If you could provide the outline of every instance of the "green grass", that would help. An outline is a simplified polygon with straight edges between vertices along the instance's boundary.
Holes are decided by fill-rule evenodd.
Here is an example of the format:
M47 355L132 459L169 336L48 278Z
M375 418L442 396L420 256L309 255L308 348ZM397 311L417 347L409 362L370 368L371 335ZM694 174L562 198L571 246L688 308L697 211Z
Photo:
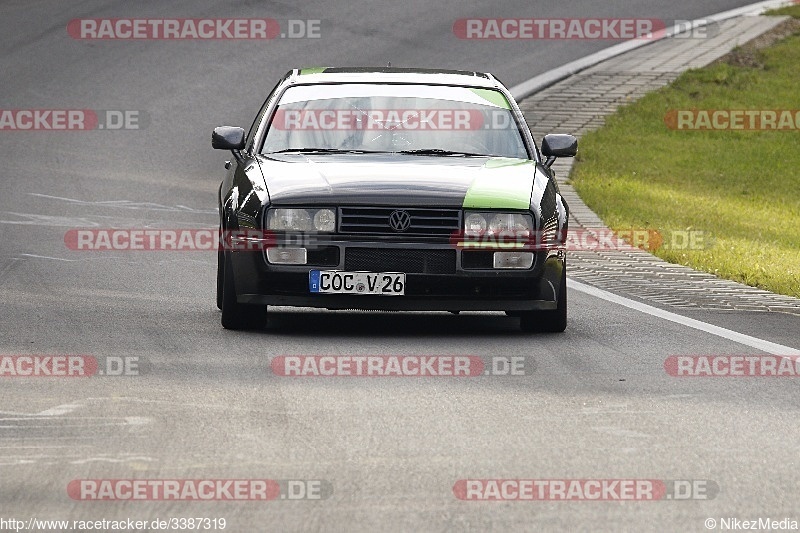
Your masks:
M800 297L800 131L693 131L668 129L663 117L672 109L800 109L800 35L794 35L767 49L756 52L757 66L743 67L722 63L684 73L670 86L650 94L607 118L605 127L581 138L578 159L570 180L584 201L613 229L648 228L657 229L668 243L672 231L702 231L708 245L698 250L660 248L652 252L663 259L774 292ZM791 8L800 18L800 5Z
M800 5L793 5L785 7L771 10L765 13L767 15L782 15L791 16L795 18L800 18Z

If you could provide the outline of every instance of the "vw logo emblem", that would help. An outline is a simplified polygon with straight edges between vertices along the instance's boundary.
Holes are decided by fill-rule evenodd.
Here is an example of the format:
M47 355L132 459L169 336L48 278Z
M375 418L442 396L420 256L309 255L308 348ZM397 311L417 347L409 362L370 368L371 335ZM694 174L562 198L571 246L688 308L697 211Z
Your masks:
M402 232L407 231L411 224L411 218L410 214L406 211L402 210L395 210L390 214L389 219L389 224L394 231L398 232Z

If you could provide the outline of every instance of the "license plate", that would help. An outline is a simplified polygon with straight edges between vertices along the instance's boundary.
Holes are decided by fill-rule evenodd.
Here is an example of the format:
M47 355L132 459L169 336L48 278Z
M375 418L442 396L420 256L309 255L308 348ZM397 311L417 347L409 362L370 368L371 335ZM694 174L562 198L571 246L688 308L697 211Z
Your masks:
M309 288L311 293L348 294L380 295L389 296L403 295L405 287L405 273L344 272L340 271L330 271L310 270L309 275Z

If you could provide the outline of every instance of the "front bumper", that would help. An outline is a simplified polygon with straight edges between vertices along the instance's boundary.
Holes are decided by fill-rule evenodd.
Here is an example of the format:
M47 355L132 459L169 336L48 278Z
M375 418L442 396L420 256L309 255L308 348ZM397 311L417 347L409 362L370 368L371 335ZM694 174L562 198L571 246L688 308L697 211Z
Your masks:
M562 273L566 266L565 249L536 250L533 266L525 270L507 270L484 268L480 260L470 259L468 250L455 249L451 246L422 243L332 242L328 245L337 249L313 257L325 257L326 264L294 266L269 264L263 252L230 251L238 302L245 304L308 307L330 309L352 309L406 311L525 311L555 309L561 287ZM406 276L405 294L401 296L313 294L309 291L309 270L328 270L386 272L404 272Z

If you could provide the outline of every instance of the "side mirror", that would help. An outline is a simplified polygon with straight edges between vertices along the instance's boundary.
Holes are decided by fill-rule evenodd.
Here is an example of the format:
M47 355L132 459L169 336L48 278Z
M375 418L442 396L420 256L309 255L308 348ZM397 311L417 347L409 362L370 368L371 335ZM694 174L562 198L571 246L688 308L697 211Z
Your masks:
M214 128L212 135L212 146L214 149L233 150L240 150L244 148L246 135L244 129L238 127L224 126Z
M245 130L239 127L221 126L215 128L212 133L212 148L219 149L230 150L235 158L240 164L244 165L244 160L240 152L245 146L246 135ZM226 169L230 166L226 164Z
M574 157L577 153L578 140L573 135L565 134L547 134L542 141L542 153L547 159L545 166L550 167L557 157Z

